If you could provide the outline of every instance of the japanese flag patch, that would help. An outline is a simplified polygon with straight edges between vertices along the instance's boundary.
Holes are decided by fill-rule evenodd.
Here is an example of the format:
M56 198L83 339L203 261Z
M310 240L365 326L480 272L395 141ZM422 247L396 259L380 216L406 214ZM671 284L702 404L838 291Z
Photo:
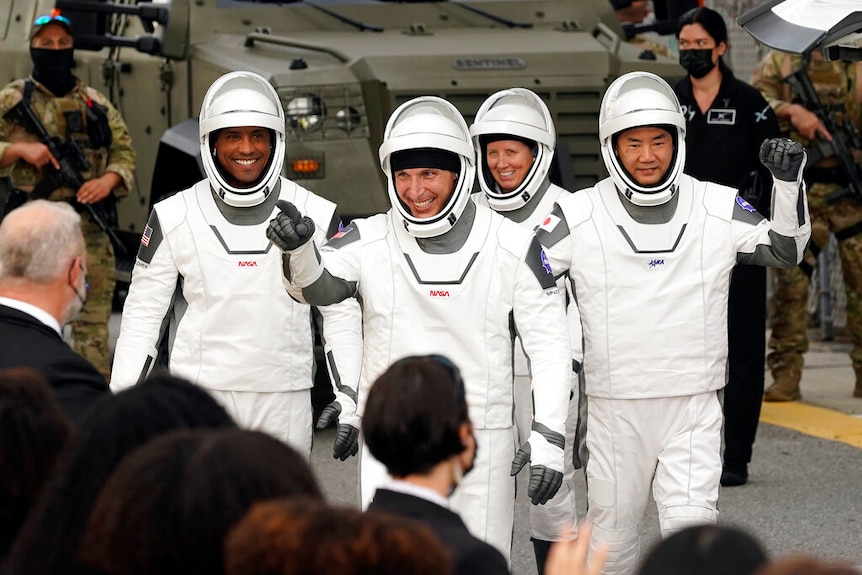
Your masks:
M543 221L539 227L539 228L547 233L551 233L556 227L560 222L562 220L557 216L553 214L549 214Z

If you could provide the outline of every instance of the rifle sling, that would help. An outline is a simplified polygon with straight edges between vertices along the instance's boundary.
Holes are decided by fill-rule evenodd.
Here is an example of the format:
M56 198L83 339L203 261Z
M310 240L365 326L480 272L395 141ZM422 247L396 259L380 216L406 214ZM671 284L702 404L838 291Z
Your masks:
M837 241L842 241L855 236L862 233L862 220L844 229L833 233Z

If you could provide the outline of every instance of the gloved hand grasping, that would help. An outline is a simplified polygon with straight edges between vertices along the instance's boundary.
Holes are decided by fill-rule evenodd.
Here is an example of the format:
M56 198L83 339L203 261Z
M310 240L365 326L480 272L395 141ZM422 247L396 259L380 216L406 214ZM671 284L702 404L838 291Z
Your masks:
M759 154L760 161L772 174L775 179L779 180L795 182L804 166L806 157L804 147L799 143L793 140L785 138L774 138L763 141Z
M302 216L295 206L289 202L281 199L276 203L280 211L270 222L266 232L267 238L283 252L289 252L297 249L309 241L313 236L315 229L314 221L307 216Z

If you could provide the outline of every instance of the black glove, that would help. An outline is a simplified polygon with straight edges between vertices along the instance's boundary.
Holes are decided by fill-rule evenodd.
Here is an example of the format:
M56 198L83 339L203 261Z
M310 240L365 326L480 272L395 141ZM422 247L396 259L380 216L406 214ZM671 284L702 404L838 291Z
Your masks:
M352 425L346 424L338 423L336 427L336 436L333 446L333 457L342 461L358 453L358 429ZM334 401L324 408L316 424L317 429L324 429L329 426L332 422L336 421L341 413L342 408L339 402Z
M554 470L543 465L531 465L527 494L534 505L543 505L549 500L554 497L562 484L563 476L562 472ZM532 450L529 441L520 447L513 458L510 475L515 476L530 459Z
M270 222L266 232L267 238L280 249L284 252L294 251L309 241L313 235L315 230L314 222L307 216L302 216L295 206L291 203L281 199L276 202L280 212Z
M799 143L793 140L785 138L774 138L763 141L759 153L760 162L770 171L774 178L778 180L796 182L806 157L804 147Z

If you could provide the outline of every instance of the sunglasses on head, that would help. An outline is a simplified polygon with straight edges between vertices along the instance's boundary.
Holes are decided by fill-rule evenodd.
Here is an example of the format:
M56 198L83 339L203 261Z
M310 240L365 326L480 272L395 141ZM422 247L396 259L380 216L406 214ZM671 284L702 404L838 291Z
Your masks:
M71 27L71 23L69 19L64 16L57 14L52 13L48 15L43 15L36 18L33 24L35 26L41 26L53 22L59 22Z

